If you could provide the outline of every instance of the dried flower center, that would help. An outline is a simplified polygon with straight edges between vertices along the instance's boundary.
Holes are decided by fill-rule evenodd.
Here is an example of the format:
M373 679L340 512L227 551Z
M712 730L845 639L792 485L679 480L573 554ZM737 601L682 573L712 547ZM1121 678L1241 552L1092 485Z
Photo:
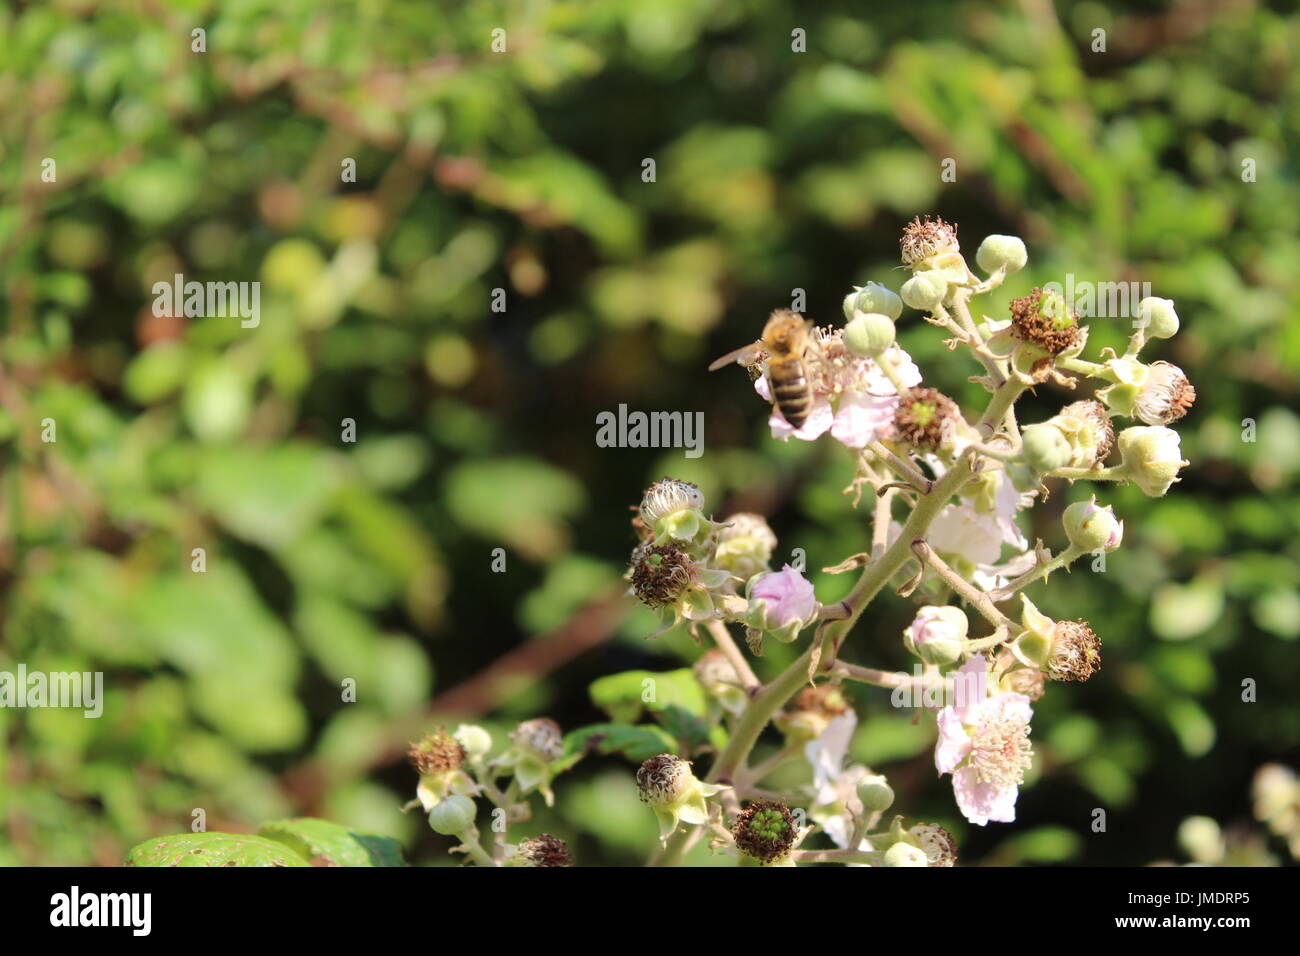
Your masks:
M529 838L521 842L518 849L519 854L528 861L531 866L540 867L565 867L572 866L572 858L565 841L550 834L543 833L535 837Z
M980 724L974 736L970 760L980 782L999 787L1019 786L1024 781L1024 773L1032 764L1032 747L1029 739L1029 723L1021 718L999 716Z
M672 604L693 581L693 565L688 555L675 543L661 545L640 544L633 554L632 585L639 599L649 607L656 608Z
M444 728L433 734L428 734L420 742L411 744L408 753L408 758L413 768L422 776L456 770L462 767L466 758L466 752L459 742Z
M684 795L692 777L690 763L674 755L658 755L645 761L637 773L639 797L643 803L662 806L673 803Z
M520 745L532 751L544 760L553 761L563 755L563 735L560 726L548 718L538 718L520 723L512 734L512 739Z

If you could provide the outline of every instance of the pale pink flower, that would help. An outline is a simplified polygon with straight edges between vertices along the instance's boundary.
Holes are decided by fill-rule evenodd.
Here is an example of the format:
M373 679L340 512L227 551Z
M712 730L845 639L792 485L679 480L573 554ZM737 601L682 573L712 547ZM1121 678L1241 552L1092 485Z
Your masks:
M750 603L762 602L765 606L767 625L773 629L796 623L804 624L811 621L817 614L818 606L813 585L798 571L786 564L781 571L764 574L755 578L749 593Z
M1003 692L991 696L962 700L941 710L937 717L939 735L935 751L935 762L938 773L952 773L954 793L959 809L970 822L982 826L990 822L1013 822L1018 791L1032 757L1029 735L1032 712L1029 698L1019 693ZM961 668L959 674L982 676L988 667L983 658L978 655Z

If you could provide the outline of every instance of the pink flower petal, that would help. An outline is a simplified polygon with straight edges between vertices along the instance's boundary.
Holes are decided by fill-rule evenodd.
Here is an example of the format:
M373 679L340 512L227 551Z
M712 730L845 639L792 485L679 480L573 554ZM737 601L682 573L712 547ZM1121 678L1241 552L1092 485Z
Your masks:
M787 440L791 437L805 441L814 441L831 428L834 416L829 402L823 398L818 398L814 402L808 418L799 429L795 430L774 405L769 424L773 437L782 440Z
M1009 823L1015 821L1015 805L1018 794L1018 786L999 787L978 781L975 768L965 767L953 773L953 786L955 799L960 810L971 823L982 826L991 821Z
M861 448L880 437L893 421L899 402L898 396L874 396L858 392L846 392L841 396L831 431L833 437L848 447Z
M935 750L935 763L939 774L952 773L970 751L972 746L971 739L964 727L960 718L953 707L949 706L942 709L937 716L939 735Z

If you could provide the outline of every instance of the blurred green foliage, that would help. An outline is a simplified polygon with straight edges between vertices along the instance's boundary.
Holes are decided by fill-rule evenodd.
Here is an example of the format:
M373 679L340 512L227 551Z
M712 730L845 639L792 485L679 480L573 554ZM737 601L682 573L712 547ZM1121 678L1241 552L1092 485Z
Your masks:
M1088 616L1105 643L1105 670L1088 685L1054 689L1038 706L1035 773L1015 827L966 828L928 762L932 734L864 690L856 755L888 773L908 814L951 826L967 861L1133 863L1170 855L1183 816L1247 819L1249 776L1261 762L1300 755L1300 492L1300 189L1296 166L1300 16L1285 4L819 4L812 10L786 0L608 0L602 3L241 0L105 5L57 0L0 10L0 259L4 274L0 442L0 668L104 671L104 717L57 710L0 710L0 864L117 863L132 843L185 828L199 807L213 829L252 830L263 819L310 814L399 839L415 863L444 859L445 841L399 810L415 783L399 756L429 700L610 595L632 543L627 507L664 472L699 482L714 505L769 513L784 551L801 546L816 569L862 549L865 523L840 492L851 472L842 449L772 442L764 409L740 374L704 375L709 359L754 338L765 315L803 289L813 318L833 322L849 285L872 279L894 286L900 224L921 212L957 220L969 244L991 231L1023 235L1032 260L1002 294L1056 280L1142 281L1177 301L1184 332L1162 348L1193 377L1200 398L1180 429L1192 468L1165 500L1103 488L1127 526L1105 573L1057 574L1035 599L1054 617ZM679 633L647 646L650 616L618 604L613 640L475 698L500 745L513 720L545 712L569 729L605 719L585 688L597 677L631 669L672 670L699 652ZM621 756L593 757L559 781L560 802L525 826L567 836L580 863L640 862L656 834ZM595 414L619 405L706 413L706 455L595 447ZM261 324L153 316L151 286L178 273L200 281L261 281ZM899 336L933 383L970 401L979 394L932 328L905 316ZM890 598L849 639L846 658L901 666L905 603ZM1082 487L1051 497L1032 532L1059 546L1059 511ZM1049 416L1068 396L1045 386L1021 419ZM1098 319L1089 349L1124 341L1124 321ZM838 599L850 582L819 575L822 600ZM1089 831L1094 806L1110 812L1107 834ZM1244 679L1257 681L1257 703L1241 702ZM43 419L56 421L57 442L40 441Z

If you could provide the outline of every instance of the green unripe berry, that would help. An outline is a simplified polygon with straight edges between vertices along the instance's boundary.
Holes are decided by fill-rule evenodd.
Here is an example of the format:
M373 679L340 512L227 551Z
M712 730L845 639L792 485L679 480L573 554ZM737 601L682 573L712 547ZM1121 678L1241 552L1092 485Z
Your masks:
M430 812L428 818L431 828L439 834L449 836L459 835L472 826L476 815L474 802L469 798L458 794L452 794L439 801Z

